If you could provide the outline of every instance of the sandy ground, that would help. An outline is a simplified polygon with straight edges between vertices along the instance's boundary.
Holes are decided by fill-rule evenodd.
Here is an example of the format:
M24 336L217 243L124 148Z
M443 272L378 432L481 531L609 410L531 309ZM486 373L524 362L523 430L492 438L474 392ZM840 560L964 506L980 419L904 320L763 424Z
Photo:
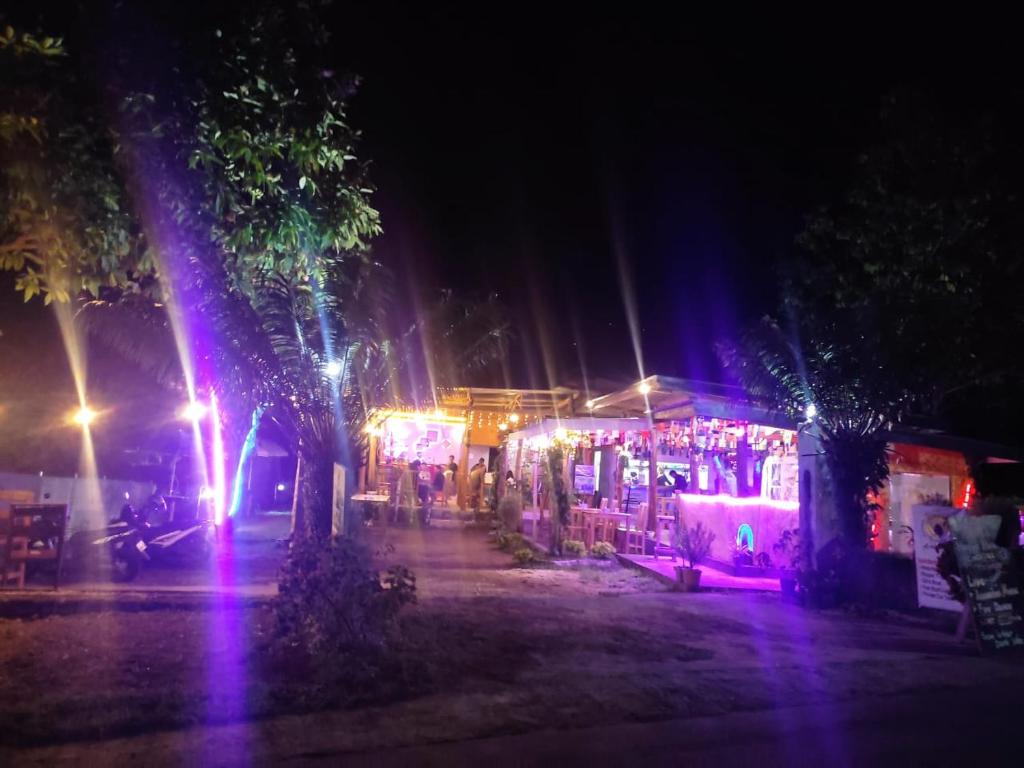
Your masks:
M629 568L527 569L510 568L510 557L491 548L482 531L391 529L371 539L377 545L392 544L395 558L417 571L420 602L409 611L410 653L420 654L432 672L432 692L388 705L157 732L104 741L82 741L9 753L5 759L22 764L142 762L148 764L232 764L373 755L376 751L535 733L561 733L569 753L577 730L762 712L780 727L816 707L857 704L884 709L887 696L955 695L990 680L1017 687L1024 681L1024 668L1008 660L981 659L927 622L910 617L866 618L839 612L817 613L782 603L777 595L748 592L676 593ZM158 678L205 703L212 723L244 716L250 691L236 641L255 626L244 608L211 606L205 611L188 611L163 642L183 642L181 663ZM10 647L22 647L26 632L42 643L64 643L72 668L77 654L71 617L0 623L0 665L10 670ZM142 614L101 613L110 624L103 635L157 642ZM81 694L72 702L61 700L61 687L35 668L36 685L50 685L54 717L68 707L105 705ZM123 690L109 691L106 706L126 706ZM126 670L118 683L127 687L142 670ZM117 643L108 637L78 643ZM206 637L198 646L187 639Z

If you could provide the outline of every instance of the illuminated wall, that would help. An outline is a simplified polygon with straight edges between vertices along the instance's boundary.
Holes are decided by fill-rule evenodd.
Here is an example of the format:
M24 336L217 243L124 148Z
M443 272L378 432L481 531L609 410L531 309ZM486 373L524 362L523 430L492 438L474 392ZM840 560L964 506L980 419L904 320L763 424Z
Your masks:
M441 419L418 416L392 415L383 422L378 444L385 460L396 461L410 461L417 460L431 464L447 464L449 455L454 455L457 462L461 461L462 442L465 428L461 420Z

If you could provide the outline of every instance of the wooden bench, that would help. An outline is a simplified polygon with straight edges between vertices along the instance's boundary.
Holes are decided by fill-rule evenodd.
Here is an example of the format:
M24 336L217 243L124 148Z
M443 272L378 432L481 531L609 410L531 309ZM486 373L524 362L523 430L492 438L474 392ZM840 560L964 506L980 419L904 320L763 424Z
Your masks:
M18 588L24 588L27 565L32 562L52 562L54 567L54 590L59 588L62 564L63 550L68 514L67 504L11 504L5 518L0 518L0 542L2 549L0 556L0 588L12 583Z

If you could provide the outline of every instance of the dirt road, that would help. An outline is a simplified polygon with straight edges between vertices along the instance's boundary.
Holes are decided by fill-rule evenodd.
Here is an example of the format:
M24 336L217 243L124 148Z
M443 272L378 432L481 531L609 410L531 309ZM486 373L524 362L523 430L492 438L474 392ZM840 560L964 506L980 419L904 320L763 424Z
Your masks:
M509 555L493 550L479 531L393 529L373 543L395 546L393 557L417 571L420 601L410 612L411 652L421 654L435 682L433 692L390 705L144 734L121 739L36 748L7 755L18 763L37 765L65 761L111 764L134 760L157 765L338 761L344 757L362 764L450 764L484 756L495 764L532 764L546 758L591 755L590 764L628 764L646 753L654 764L680 764L672 759L689 743L695 757L701 753L699 734L719 734L709 742L737 758L760 743L784 745L789 735L806 726L838 742L839 754L856 755L842 740L868 728L855 723L873 722L879 745L899 735L900 719L887 702L924 703L978 697L980 685L993 681L1010 691L1024 683L1024 669L1011 662L978 658L926 623L905 617L865 618L843 613L813 613L780 602L778 595L734 592L687 595L671 592L633 571L619 568L568 570L511 568ZM947 727L963 714L962 709L939 726L918 718L906 735ZM749 734L738 726L752 717ZM765 746L765 757L784 755Z

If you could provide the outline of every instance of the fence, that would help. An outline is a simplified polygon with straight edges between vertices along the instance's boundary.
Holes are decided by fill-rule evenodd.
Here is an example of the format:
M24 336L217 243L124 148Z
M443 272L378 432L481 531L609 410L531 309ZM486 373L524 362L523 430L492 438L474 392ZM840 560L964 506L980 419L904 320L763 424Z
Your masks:
M101 478L68 477L0 472L0 490L22 490L34 492L37 503L68 504L70 516L67 529L69 534L78 530L100 527L117 515L124 503L140 506L155 490L154 483Z

